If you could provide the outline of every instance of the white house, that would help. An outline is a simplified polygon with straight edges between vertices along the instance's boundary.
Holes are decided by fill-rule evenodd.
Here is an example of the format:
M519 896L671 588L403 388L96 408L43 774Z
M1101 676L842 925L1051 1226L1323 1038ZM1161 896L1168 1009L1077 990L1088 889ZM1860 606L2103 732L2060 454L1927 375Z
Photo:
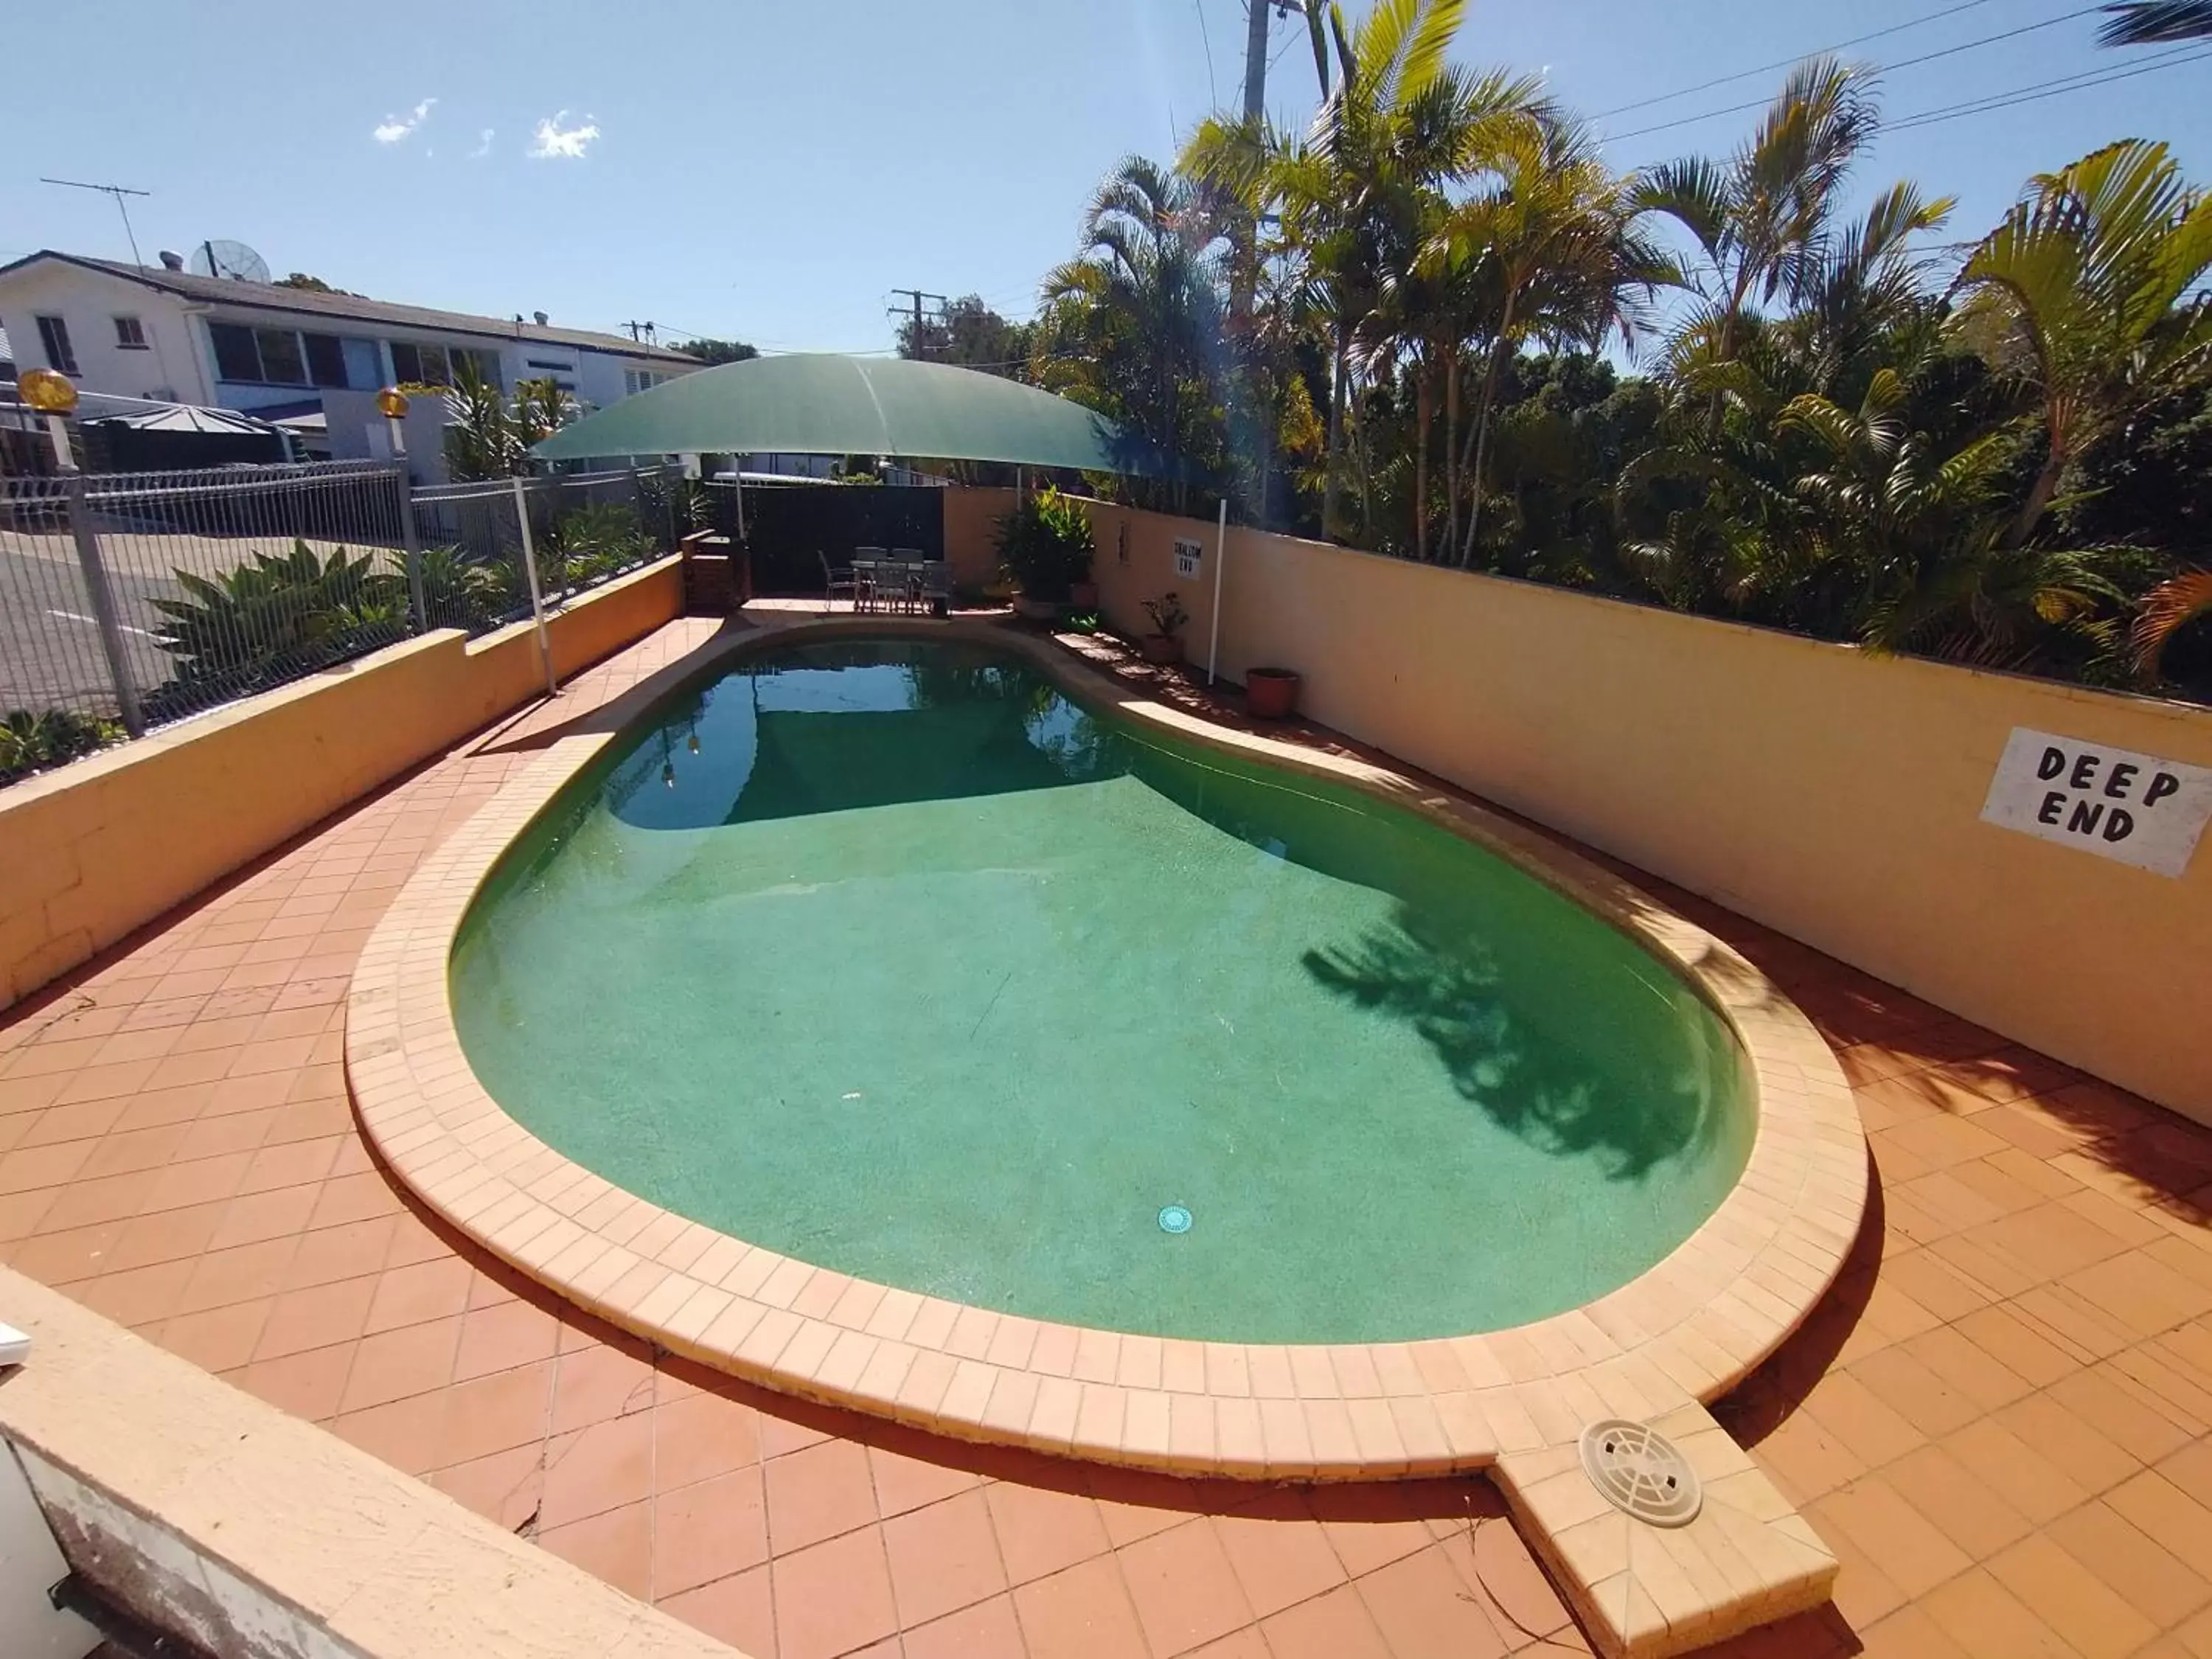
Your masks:
M684 355L608 333L550 326L539 313L536 321L477 317L327 292L191 274L172 253L157 268L42 250L0 268L0 320L20 368L47 366L71 376L82 391L235 409L276 419L308 420L327 410L332 453L359 453L352 429L367 394L395 383L450 384L460 362L471 357L486 380L509 390L523 380L550 378L588 409L607 404L701 364Z

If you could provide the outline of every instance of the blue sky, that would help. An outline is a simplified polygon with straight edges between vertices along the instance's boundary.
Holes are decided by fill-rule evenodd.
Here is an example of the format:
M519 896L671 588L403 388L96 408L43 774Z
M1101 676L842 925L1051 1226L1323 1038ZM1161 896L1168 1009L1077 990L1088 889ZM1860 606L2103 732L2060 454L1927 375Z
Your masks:
M1086 193L1124 152L1171 155L1176 134L1241 87L1243 0L971 0L929 9L867 0L632 4L387 0L368 6L71 2L12 9L9 58L36 70L11 78L6 158L0 165L0 258L40 246L128 257L110 201L37 183L40 174L128 184L155 192L131 206L143 252L228 236L257 246L279 275L295 268L380 297L501 315L544 309L565 325L605 328L650 319L668 332L738 335L772 349L884 349L893 287L979 293L1012 314L1025 314L1041 273L1069 253ZM1462 55L1547 73L1558 96L1591 115L1959 5L1960 0L1710 0L1684 7L1638 0L1473 1ZM2212 59L1886 137L1859 182L1869 190L1903 173L1961 199L1953 234L1969 239L1995 222L2025 178L2122 135L2167 139L2193 175L2212 182ZM2145 55L2099 51L2085 15L1886 76L1885 106L1897 118L2070 75L2140 65ZM1754 119L1750 110L1635 136L1638 129L1768 96L1779 70L1601 120L1616 167L1731 147ZM1978 0L1959 12L1862 46L1849 55L1892 64L2070 13L2071 0ZM1279 118L1304 124L1316 88L1301 26L1277 21L1271 102Z

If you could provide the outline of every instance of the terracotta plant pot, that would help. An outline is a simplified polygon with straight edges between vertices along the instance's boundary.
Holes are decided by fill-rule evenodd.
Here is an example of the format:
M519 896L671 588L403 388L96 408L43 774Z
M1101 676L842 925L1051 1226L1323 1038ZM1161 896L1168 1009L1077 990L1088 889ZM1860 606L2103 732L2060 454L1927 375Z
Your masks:
M1098 586L1095 582L1080 581L1071 584L1069 591L1069 602L1071 608L1078 611L1096 611L1098 608L1100 597Z
M1139 642L1140 652L1146 662L1160 665L1173 665L1183 660L1183 648L1180 638L1174 635L1148 634L1141 636Z
M1262 666L1248 671L1245 678L1248 712L1253 718L1273 720L1287 719L1295 710L1302 678L1295 671Z

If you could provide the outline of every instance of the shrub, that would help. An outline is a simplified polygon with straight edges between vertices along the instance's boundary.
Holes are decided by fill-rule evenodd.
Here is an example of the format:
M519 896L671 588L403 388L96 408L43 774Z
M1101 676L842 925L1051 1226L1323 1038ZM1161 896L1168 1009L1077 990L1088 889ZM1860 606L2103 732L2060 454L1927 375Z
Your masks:
M996 546L1005 574L1028 598L1056 602L1066 599L1071 585L1087 577L1095 548L1090 519L1079 503L1049 487L999 520Z
M49 708L35 713L21 708L10 711L0 723L0 783L9 782L36 771L63 763L122 739L125 730L117 723L62 708Z
M1170 591L1156 598L1143 600L1142 607L1153 623L1155 632L1161 636L1174 637L1190 618L1182 606L1177 591Z

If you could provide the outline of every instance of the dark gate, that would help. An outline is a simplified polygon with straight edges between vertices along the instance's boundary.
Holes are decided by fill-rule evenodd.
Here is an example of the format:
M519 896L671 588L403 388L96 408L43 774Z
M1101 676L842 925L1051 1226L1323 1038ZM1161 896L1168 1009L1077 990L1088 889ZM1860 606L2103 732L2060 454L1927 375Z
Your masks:
M858 485L754 485L744 486L743 501L755 592L765 596L818 595L823 592L823 556L836 567L848 564L857 546L916 550L932 561L944 558L943 489L933 487Z

